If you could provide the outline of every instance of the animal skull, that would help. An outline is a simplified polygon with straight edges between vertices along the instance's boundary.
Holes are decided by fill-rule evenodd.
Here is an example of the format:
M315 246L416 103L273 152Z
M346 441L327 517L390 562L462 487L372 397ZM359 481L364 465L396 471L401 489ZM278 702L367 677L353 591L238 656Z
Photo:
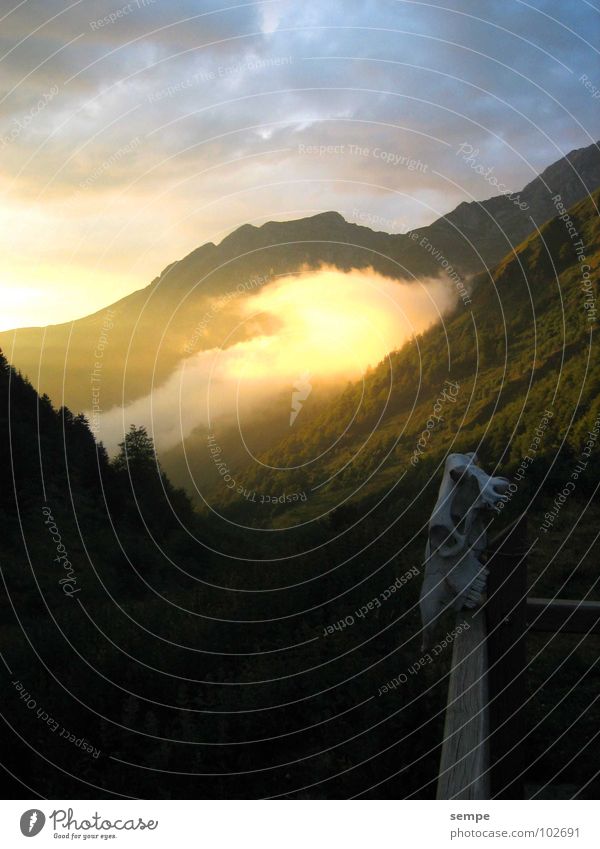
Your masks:
M510 482L504 477L490 477L479 467L476 454L472 452L467 454L451 454L447 457L437 502L430 518L425 556L425 574L420 597L420 606L423 625L423 651L429 648L435 627L442 612L450 608L458 610L464 607L475 607L482 603L486 585L487 570L482 559L487 544L485 512L491 509L499 502L508 500L507 491Z

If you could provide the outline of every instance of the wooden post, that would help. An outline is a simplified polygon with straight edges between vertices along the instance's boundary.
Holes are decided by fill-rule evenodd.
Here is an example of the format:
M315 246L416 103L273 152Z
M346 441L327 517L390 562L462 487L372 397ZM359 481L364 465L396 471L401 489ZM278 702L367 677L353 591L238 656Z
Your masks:
M457 617L457 629L464 623L469 626L456 635L453 645L452 668L449 683L442 751L437 790L437 799L490 799L489 772L489 732L486 627L485 616L481 609L476 611L462 610Z
M490 719L491 798L523 799L523 771L525 767L525 747L521 742L525 735L526 727L523 704L527 694L526 670L527 664L526 646L527 616L527 568L526 564L527 532L527 517L523 515L490 543L488 597L485 607L488 631Z

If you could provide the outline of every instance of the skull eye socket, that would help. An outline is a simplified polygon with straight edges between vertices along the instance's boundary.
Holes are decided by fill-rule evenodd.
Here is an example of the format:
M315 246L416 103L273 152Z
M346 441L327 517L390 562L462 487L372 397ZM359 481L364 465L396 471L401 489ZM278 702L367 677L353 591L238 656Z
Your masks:
M443 525L439 524L431 527L429 533L430 542L433 549L436 550L440 548L451 547L455 545L457 541L451 529Z
M460 481L463 477L466 471L467 467L466 465L461 465L463 466L458 466L450 470L450 477L455 483Z

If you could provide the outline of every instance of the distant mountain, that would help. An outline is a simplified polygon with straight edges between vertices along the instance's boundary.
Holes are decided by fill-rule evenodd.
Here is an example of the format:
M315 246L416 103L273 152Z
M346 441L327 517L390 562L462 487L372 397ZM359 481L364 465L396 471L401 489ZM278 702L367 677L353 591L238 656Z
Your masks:
M596 143L587 147L571 151L568 155L552 164L520 191L510 196L500 195L481 202L462 203L453 211L432 224L415 232L433 244L461 270L480 270L473 248L478 249L483 264L487 267L493 266L535 229L556 215L557 209L552 198L558 194L566 208L592 193L600 184L600 149Z
M217 244L207 243L165 269L151 284L92 315L72 323L0 333L0 344L14 364L57 404L65 403L77 410L105 409L146 395L170 375L182 359L199 350L217 346L239 319L240 299L251 296L276 276L328 263L343 270L372 267L382 274L397 279L440 275L450 264L463 279L495 264L536 227L557 214L551 197L559 192L567 206L584 197L600 185L600 151L596 144L573 152L548 168L519 194L527 209L523 210L503 195L480 202L464 203L431 225L408 234L391 235L348 222L334 211L292 221L269 222L261 226L244 225ZM224 306L214 309L214 301L222 297ZM248 333L266 330L256 325Z

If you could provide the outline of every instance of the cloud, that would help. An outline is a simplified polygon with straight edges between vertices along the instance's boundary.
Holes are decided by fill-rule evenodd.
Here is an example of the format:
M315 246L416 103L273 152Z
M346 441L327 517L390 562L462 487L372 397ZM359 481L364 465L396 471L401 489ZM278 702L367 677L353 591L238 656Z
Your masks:
M237 421L242 429L271 399L288 390L290 394L297 381L308 374L313 381L342 383L360 377L369 365L374 366L407 340L437 321L454 305L456 299L451 283L443 278L399 283L380 276L371 270L346 273L326 267L317 272L308 271L287 277L264 287L251 298L245 299L240 322L226 340L227 347L203 351L182 362L178 370L149 396L122 408L115 408L99 416L97 435L113 452L131 424L145 425L152 434L159 450L168 449L189 435L195 427L225 420ZM271 319L272 332L247 339L246 326L265 314Z
M0 237L6 272L14 280L22 246L52 238L53 281L71 265L106 264L114 274L123 266L123 295L153 278L161 268L205 241L215 240L246 221L288 218L334 208L357 221L376 216L404 230L427 224L463 200L489 197L489 186L454 155L459 144L468 140L507 185L517 190L543 168L574 147L584 146L600 134L600 117L579 75L595 78L596 56L590 45L599 28L592 6L547 1L537 9L515 1L505 4L459 0L452 5L380 0L359 3L261 2L227 6L193 0L174 4L161 0L87 0L66 6L61 0L31 0L5 15L0 25L3 84L0 107L0 180L8 213L20 222L23 207L39 209L40 233L15 228ZM347 152L349 145L375 148L426 162L428 169L414 174L372 154L361 158ZM346 145L346 154L319 158L298 156L298 144ZM129 157L117 155L136 138L141 141ZM40 110L35 105L56 86L57 94ZM89 183L82 196L76 196L81 183Z

